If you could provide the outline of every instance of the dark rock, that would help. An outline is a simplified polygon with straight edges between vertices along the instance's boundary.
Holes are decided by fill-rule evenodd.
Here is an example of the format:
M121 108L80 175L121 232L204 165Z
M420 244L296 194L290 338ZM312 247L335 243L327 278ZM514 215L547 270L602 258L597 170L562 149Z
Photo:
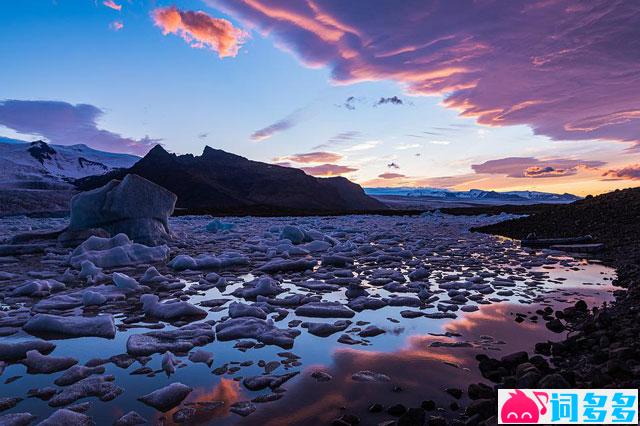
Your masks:
M401 404L395 404L397 405L393 405L388 408L387 409L387 413L393 416L399 417L400 416L404 414L407 410L405 406Z

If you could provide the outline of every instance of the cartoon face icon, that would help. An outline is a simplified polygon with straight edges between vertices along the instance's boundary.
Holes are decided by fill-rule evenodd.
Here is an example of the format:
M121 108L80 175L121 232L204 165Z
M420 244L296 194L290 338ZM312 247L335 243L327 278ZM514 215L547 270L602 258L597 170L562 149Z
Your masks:
M504 404L500 413L502 422L505 423L524 424L537 423L541 414L546 414L546 408L540 399L541 396L547 397L546 393L536 392L536 397L542 406L542 410L540 411L536 402L517 389L514 393L510 393L510 397Z

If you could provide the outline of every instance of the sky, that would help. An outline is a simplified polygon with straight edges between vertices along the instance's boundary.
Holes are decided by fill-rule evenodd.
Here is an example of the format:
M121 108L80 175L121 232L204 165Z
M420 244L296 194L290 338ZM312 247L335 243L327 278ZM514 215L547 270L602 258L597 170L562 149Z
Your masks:
M535 190L586 195L640 185L640 3L614 0L572 1L548 0L535 1L318 0L6 0L0 2L0 136L68 145L82 143L102 150L143 155L158 142L171 152L200 154L206 144L256 160L300 168L316 176L344 176L364 186L424 186L456 189Z

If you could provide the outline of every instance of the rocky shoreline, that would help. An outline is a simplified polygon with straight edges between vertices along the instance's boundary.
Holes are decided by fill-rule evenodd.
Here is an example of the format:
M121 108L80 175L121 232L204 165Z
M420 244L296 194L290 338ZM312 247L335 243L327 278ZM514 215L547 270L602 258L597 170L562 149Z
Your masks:
M485 425L496 424L497 388L640 388L640 284L640 255L637 248L640 243L640 226L637 221L640 210L640 189L628 189L585 199L568 206L555 206L547 208L542 213L473 229L476 231L518 239L522 239L533 233L540 237L576 237L588 234L606 245L601 256L603 263L616 268L618 278L614 283L627 291L615 291L615 303L587 309L586 303L578 301L574 307L552 313L546 311L547 327L570 330L567 340L559 342L538 342L530 354L526 352L513 353L498 360L481 355L477 357L482 375L494 383L493 396L488 390L485 396L492 404L480 397L467 408L464 425ZM480 407L486 407L486 411L477 412Z

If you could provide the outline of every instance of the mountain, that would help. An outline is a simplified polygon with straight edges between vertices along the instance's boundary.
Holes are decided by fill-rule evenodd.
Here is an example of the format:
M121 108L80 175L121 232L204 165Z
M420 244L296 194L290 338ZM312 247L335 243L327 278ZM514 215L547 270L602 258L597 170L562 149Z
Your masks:
M117 168L125 168L131 166L140 158L134 155L110 153L96 150L82 144L68 146L47 144L43 140L29 143L7 138L0 138L0 189L72 189L71 181L79 178L107 173Z
M501 202L515 204L546 203L569 203L582 199L569 193L560 194L532 191L516 191L502 192L473 189L466 191L454 191L445 189L433 188L389 187L381 187L379 188L365 188L365 192L369 195L385 200L390 197L408 197L433 200L482 204L493 204Z
M112 172L102 176L81 179L76 182L79 189L86 190L101 186L114 177L119 179L130 173L137 174L170 190L178 196L177 208L193 213L236 214L319 214L360 212L382 210L387 208L384 204L366 195L361 187L342 177L318 178L307 175L301 170L253 161L221 150L205 147L202 156L170 154L158 144L144 157L130 168Z

